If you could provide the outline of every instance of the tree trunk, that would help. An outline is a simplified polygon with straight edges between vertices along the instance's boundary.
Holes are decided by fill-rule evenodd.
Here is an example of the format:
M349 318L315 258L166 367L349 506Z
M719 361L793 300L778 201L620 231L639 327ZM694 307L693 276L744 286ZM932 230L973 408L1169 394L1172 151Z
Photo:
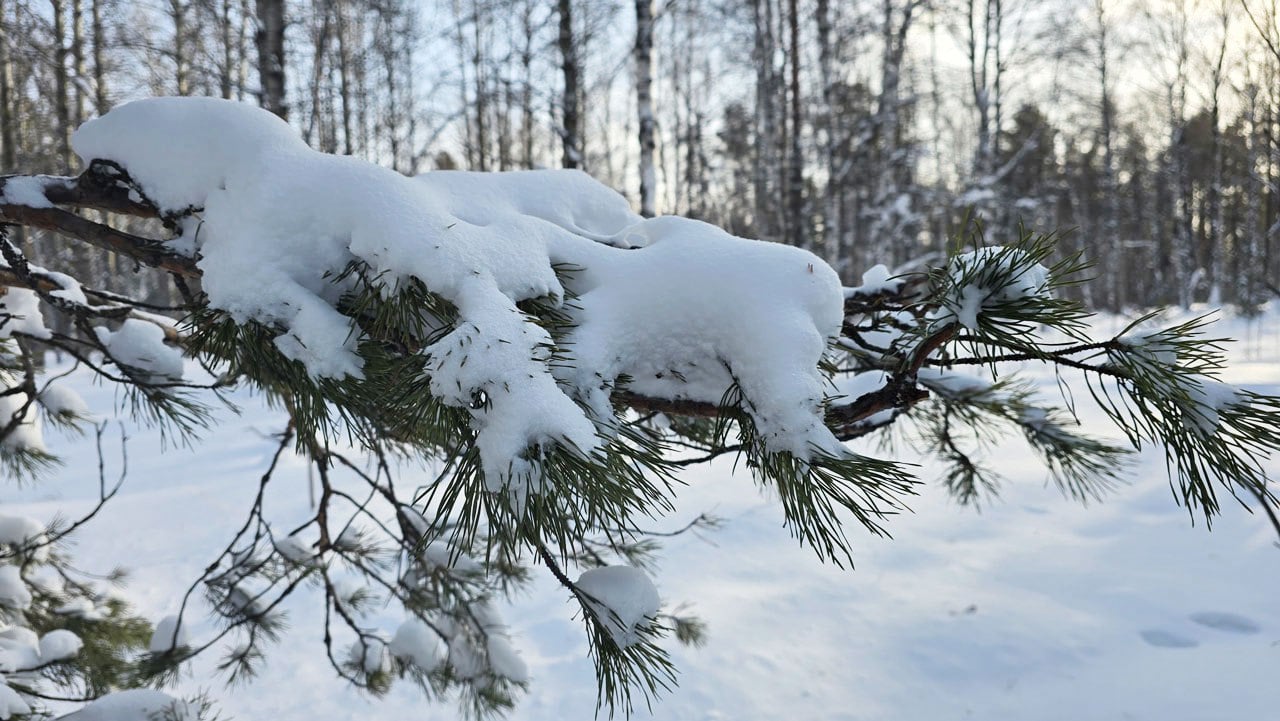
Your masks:
M74 91L74 101L72 109L72 124L78 127L85 119L85 91L87 80L85 57L84 21L83 0L72 0L71 12L72 28L72 44L71 49Z
M285 7L284 0L256 0L256 10L258 25L255 39L258 53L258 67L261 85L260 94L260 106L286 120L289 112L286 103Z
M347 9L347 3L341 1L337 6L337 32L338 48L340 108L344 140L344 152L348 155L354 154L354 142L352 124L351 72L350 65L352 61L348 24L346 19Z
M992 85L993 97L991 101L992 116L990 141L991 145L990 155L993 161L1001 157L1001 134L1003 126L1003 78L1005 67L1005 60L1003 56L1003 8L1001 0L992 0L989 6L989 21L993 27L990 36L993 42L992 53L993 57L992 76Z
M753 55L756 71L755 124L755 171L753 180L754 196L755 233L762 238L771 239L776 238L774 221L773 184L770 180L776 177L776 146L777 138L776 115L774 107L774 44L772 10L772 0L753 0L754 42Z
M1118 245L1117 189L1114 155L1114 108L1111 94L1109 71L1109 51L1104 0L1095 0L1095 9L1098 26L1097 46L1098 74L1100 93L1101 127L1100 133L1103 156L1101 185L1101 223L1102 233L1097 246L1098 257L1094 259L1100 268L1110 269L1104 275L1102 304L1112 310L1118 310L1123 301L1120 297L1120 279L1122 272L1113 261L1118 259L1120 253Z
M401 106L395 61L396 57L394 45L389 42L385 42L382 47L382 59L384 67L387 93L386 120L385 128L390 148L391 158L391 167L399 172L401 168L401 145L399 131L401 116ZM390 19L384 18L384 32L390 34L394 27Z
M827 183L824 189L822 219L823 231L822 238L825 248L822 254L843 274L844 259L841 250L841 219L839 211L839 198L842 183L837 179L839 161L836 157L837 117L834 107L832 29L830 0L817 0L815 11L817 31L818 56L822 103L820 114L820 129L822 133L821 151L826 164Z
M1251 313L1261 301L1258 285L1258 279L1265 276L1265 268L1259 268L1259 237L1262 231L1262 198L1266 192L1266 177L1264 172L1259 178L1247 172L1241 180L1247 184L1243 250L1240 271L1237 275L1237 304ZM1260 141L1258 103L1259 87L1251 77L1245 87L1247 131L1246 140L1247 166L1251 171L1261 166L1261 159L1258 147Z
M991 95L988 72L991 47L990 38L990 18L991 0L985 0L982 20L978 19L978 4L983 0L970 0L967 4L967 53L969 62L970 84L975 107L978 116L977 135L977 145L974 161L974 176L979 182L990 176L994 166L991 139L991 114L990 109ZM983 35L980 41L979 32Z
M91 6L92 42L92 53L94 72L95 109L98 115L105 114L110 108L110 103L108 97L106 76L107 70L104 54L106 41L102 15L102 3L106 0L92 0Z
M188 42L189 32L186 15L188 8L184 6L181 0L170 0L170 12L174 30L174 40L175 86L177 95L190 95L189 77Z
M801 137L802 123L802 105L800 91L800 67L801 51L799 37L799 13L797 0L788 0L788 20L790 40L790 96L791 124L789 170L787 200L788 211L787 228L787 243L803 248L809 246L804 215L804 201L803 158Z
M520 55L520 62L522 70L521 105L521 129L522 161L525 168L534 168L534 121L532 79L532 65L534 49L533 0L524 0L522 16L523 42Z
M655 213L656 175L654 166L655 136L655 121L652 98L653 0L636 0L637 35L635 48L638 131L640 150L639 162L640 170L640 214L645 217L653 217Z
M502 82L501 105L497 113L496 124L498 170L503 171L511 170L512 165L512 139L511 112L514 106L514 91L510 80L504 76Z
M463 163L469 169L478 167L478 146L475 139L477 119L470 97L471 86L468 80L467 44L465 32L466 18L463 11L461 0L451 0L451 9L453 14L454 26L452 34L457 53L458 85L463 121Z
M67 47L65 21L65 7L62 0L51 0L51 9L53 16L54 41L56 46L54 53L55 73L55 113L58 161L61 170L69 170L72 160L70 140L72 129L72 122L68 92Z
M221 0L219 22L222 56L219 71L219 86L220 96L224 99L231 99L232 93L235 62L235 46L233 30L232 0Z
M564 84L562 100L562 120L563 168L581 168L584 164L582 150L581 115L582 92L580 76L581 72L578 48L574 33L572 9L572 0L557 0L559 22L558 45L562 60L562 72Z
M325 68L332 25L332 15L335 3L331 0L324 0L318 8L321 14L320 25L315 36L313 46L312 74L310 91L311 105L304 138L310 143L317 132L317 127L321 122L320 116L322 108L321 96L325 73Z
M484 29L486 18L482 2L472 2L473 32L472 73L475 89L476 158L478 171L489 171L490 149L490 111L491 91L486 64L485 41Z
M871 243L868 249L881 254L894 266L902 264L916 255L916 250L911 244L912 238L905 226L906 216L900 200L909 190L911 174L909 154L904 146L902 128L902 80L907 38L922 0L907 0L898 11L894 0L883 0L881 87L873 121L873 135L876 139L873 169L877 176L871 189L870 208L872 219L870 225Z
M1224 72L1230 32L1230 16L1225 3L1220 7L1221 36L1215 64L1211 70L1211 104L1210 113L1213 174L1207 191L1207 218L1209 226L1205 248L1205 268L1210 289L1209 302L1217 306L1221 301L1220 255L1226 244L1223 214L1224 165L1221 120L1221 91L1225 81Z
M0 0L0 173L17 172L17 144L16 121L12 96L14 83L9 46L9 27L7 17L7 0Z

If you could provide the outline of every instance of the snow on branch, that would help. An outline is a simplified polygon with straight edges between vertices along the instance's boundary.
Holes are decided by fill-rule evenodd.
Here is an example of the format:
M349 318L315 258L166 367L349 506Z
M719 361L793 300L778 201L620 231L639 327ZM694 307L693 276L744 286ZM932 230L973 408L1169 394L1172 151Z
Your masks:
M158 241L131 234L102 223L94 222L58 206L106 211L141 218L159 218L158 210L129 182L127 174L116 164L97 160L78 177L0 175L0 221L55 232L72 239L123 255L144 265L191 277L197 276L198 272L190 258L171 253Z
M715 408L732 386L741 390L761 443L772 453L841 457L846 453L823 422L823 380L817 365L841 326L843 298L838 278L822 260L798 248L735 238L710 225L681 218L642 219L615 193L576 171L541 171L502 174L432 173L413 180L362 161L312 152L284 122L249 105L202 98L159 98L127 104L79 128L72 143L93 170L76 180L8 178L4 217L77 235L163 269L201 277L208 306L239 323L268 327L279 354L302 364L313 379L362 379L367 370L360 346L372 340L343 302L365 282L387 300L418 284L444 303L450 317L428 313L415 327L398 329L420 357L434 398L471 413L489 490L527 483L538 471L527 449L548 443L589 458L614 434L613 391ZM58 203L164 217L176 235L159 243L121 234L54 207ZM542 302L561 314L558 338L520 304Z

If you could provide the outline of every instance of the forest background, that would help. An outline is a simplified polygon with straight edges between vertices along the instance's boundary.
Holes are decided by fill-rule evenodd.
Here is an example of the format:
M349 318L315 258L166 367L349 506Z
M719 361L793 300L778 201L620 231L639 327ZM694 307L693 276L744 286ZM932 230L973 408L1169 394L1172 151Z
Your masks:
M445 168L496 170L560 166L581 168L626 195L645 215L674 213L703 219L738 234L806 246L828 259L850 285L875 262L901 270L938 255L965 217L980 218L993 242L1014 236L1016 225L1064 233L1063 251L1083 250L1096 264L1098 281L1079 288L1089 306L1106 310L1199 302L1234 304L1248 311L1273 295L1280 272L1280 17L1277 0L643 0L631 3L595 0L0 0L0 168L60 174L77 170L68 136L83 121L132 98L166 94L219 96L257 102L286 118L319 150L360 156L410 174ZM74 259L88 284L168 296L165 278L119 273L116 259Z

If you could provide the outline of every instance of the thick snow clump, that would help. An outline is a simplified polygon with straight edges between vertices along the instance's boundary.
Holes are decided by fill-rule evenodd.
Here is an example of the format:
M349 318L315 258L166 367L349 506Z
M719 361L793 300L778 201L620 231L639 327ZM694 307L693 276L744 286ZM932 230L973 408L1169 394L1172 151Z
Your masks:
M252 105L207 98L156 98L122 105L77 130L72 143L84 160L105 159L120 163L165 214L203 209L182 220L184 231L170 247L196 256L210 304L240 322L255 321L277 329L276 347L315 377L363 376L359 330L335 306L356 280L335 281L352 262L362 263L392 291L415 279L457 307L458 321L449 332L421 351L433 393L445 403L471 409L487 484L491 490L538 476L537 455L527 450L547 443L588 455L597 450L615 421L609 397L625 375L632 393L718 403L736 382L768 451L808 458L814 451L836 456L845 452L822 422L823 379L816 365L842 321L842 291L836 273L815 255L795 247L736 238L711 225L678 217L643 219L631 212L624 198L579 171L530 171L506 173L435 172L412 179L360 160L314 152L282 120ZM515 304L537 297L561 306L573 324L567 338L555 340ZM552 363L553 347L568 360Z
M162 692L151 689L132 689L113 693L102 697L71 714L61 717L63 721L121 721L125 719L145 719L158 718L175 721L197 721L199 714L199 704L185 702L174 698Z
M154 654L161 654L190 645L189 626L182 624L179 616L169 615L156 624L149 642L149 651Z
M642 570L630 566L612 566L587 570L579 578L575 586L589 597L587 603L618 646L623 649L643 640L642 630L652 622L660 607L660 597L653 583Z

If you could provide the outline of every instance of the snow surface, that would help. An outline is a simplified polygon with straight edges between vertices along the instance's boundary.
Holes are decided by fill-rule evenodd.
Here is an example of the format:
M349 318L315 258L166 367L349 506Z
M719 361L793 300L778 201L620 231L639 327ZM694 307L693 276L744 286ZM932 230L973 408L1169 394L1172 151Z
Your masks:
M28 397L24 392L0 396L0 423L7 424L13 417L20 416L21 420L0 442L7 449L38 452L46 450L41 422L36 404L25 405ZM0 369L0 389L9 389L18 385L18 381L10 371Z
M410 618L400 625L388 646L388 650L395 657L412 664L423 671L429 672L437 668L444 659L444 650L439 635L420 619Z
M295 535L291 535L276 541L275 547L285 559L295 564L306 565L314 564L318 555L313 545L302 540Z
M380 638L372 637L363 637L354 641L349 648L347 654L348 661L358 666L368 675L390 670L390 657L387 642Z
M8 287L0 297L0 338L10 338L14 332L25 333L37 338L50 338L50 332L45 328L42 314L39 307L39 296L32 290L21 288Z
M873 296L881 293L896 292L902 285L904 280L893 275L886 265L878 264L863 273L860 284L855 287L844 289L843 293L846 298L858 296Z
M197 709L194 704L186 703L162 692L151 689L135 689L112 693L87 705L78 711L62 717L62 721L117 721L150 719L155 718L167 721L197 721Z
M989 391L993 384L991 380L972 373L947 369L926 367L920 369L917 374L918 381L929 390L940 393L950 398L971 399L977 398Z
M47 384L37 397L39 401L50 414L80 418L91 418L92 414L84 400L76 391L65 384L58 382Z
M1221 412L1230 408L1243 400L1236 388L1229 384L1205 378L1192 380L1188 385L1188 393L1190 404L1183 409L1184 422L1193 425L1200 434L1211 435L1218 429Z
M0 672L20 672L38 667L41 663L40 645L38 637L31 629L21 626L10 626L0 629Z
M459 553L455 549L445 542L436 540L429 543L423 548L421 555L422 560L428 567L445 568L455 570L464 575L482 573L484 568L479 562L465 554Z
M1121 336L1120 342L1137 353L1149 362L1167 365L1177 365L1177 348L1163 338L1159 331L1151 332L1145 328L1133 330Z
M82 597L74 599L54 609L54 613L62 615L74 616L88 620L98 620L106 617L107 614L90 600Z
M33 599L31 594L25 582L21 578L19 568L13 565L0 565L0 605L13 609L21 610L29 607Z
M99 339L115 361L142 372L155 382L173 381L182 379L184 363L181 351L165 344L164 330L155 324L135 318L127 318L116 331L100 326L94 329Z
M55 629L40 637L39 648L42 663L48 663L67 660L77 655L83 646L81 639L73 632L63 629Z
M177 615L168 615L154 625L153 632L149 642L149 651L154 654L165 653L175 649L190 646L189 622L180 624Z
M643 629L652 623L661 605L659 594L653 583L643 571L631 566L610 566L587 570L576 580L576 586L589 597L588 605L615 642L622 649L640 642L644 639Z
M32 208L49 208L54 206L46 197L44 187L45 179L40 176L17 176L8 178L0 188L0 203L20 205Z
M0 515L0 543L18 546L23 546L35 541L41 540L45 531L45 526L35 519L19 516Z
M31 712L31 708L21 697L18 693L6 684L0 683L0 719L9 719L15 715L28 714Z

